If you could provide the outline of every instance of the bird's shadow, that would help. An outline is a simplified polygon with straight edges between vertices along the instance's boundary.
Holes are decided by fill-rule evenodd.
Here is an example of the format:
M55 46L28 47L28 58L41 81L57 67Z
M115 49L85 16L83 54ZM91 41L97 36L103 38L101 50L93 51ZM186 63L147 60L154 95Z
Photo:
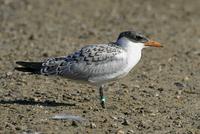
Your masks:
M61 103L53 101L48 101L50 100L44 101L36 101L31 99L25 100L27 99L18 99L16 100L0 100L0 104L4 105L8 104L12 105L16 104L21 105L33 105L44 106L51 107L66 106L75 106L75 103Z

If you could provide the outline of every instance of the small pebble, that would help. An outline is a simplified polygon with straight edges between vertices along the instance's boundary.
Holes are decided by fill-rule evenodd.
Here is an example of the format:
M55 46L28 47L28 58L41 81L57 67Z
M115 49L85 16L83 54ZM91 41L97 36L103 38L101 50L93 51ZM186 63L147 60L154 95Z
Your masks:
M121 86L123 89L126 88L128 88L128 85L122 83Z
M128 130L127 134L133 134L135 132L132 130Z
M90 126L92 128L96 128L96 124L95 123L91 123Z
M179 82L176 82L173 84L179 88L183 88L185 86L183 84Z
M45 52L41 55L44 57L48 57L50 55L46 52Z
M156 114L154 113L149 114L152 116L156 116Z
M158 97L159 95L159 93L155 93L155 97Z
M84 97L84 101L90 101L90 98L88 97Z
M30 40L34 40L35 38L33 34L32 34L27 38Z
M119 130L115 133L118 134L124 134L126 133L122 130Z
M176 96L177 99L181 99L181 96L179 95Z
M113 128L118 128L118 127L117 123L112 123L110 126Z
M105 123L109 120L106 119L102 122Z
M186 76L184 79L186 81L190 80L188 79L190 78Z
M117 120L118 118L114 116L112 116L110 117L114 120Z
M123 120L125 121L121 124L124 125L130 125L129 121L126 119Z
M140 85L133 85L133 88L140 88Z
M83 113L87 113L86 109L85 111L84 109Z
M15 129L19 131L20 129L21 131L21 128L17 126Z
M74 121L72 121L72 126L78 127L79 126L77 121L72 120Z
M162 88L158 88L157 90L161 92L165 89Z
M89 106L88 110L93 110L93 107L91 106Z
M14 73L11 72L7 72L6 75L8 76L10 76Z

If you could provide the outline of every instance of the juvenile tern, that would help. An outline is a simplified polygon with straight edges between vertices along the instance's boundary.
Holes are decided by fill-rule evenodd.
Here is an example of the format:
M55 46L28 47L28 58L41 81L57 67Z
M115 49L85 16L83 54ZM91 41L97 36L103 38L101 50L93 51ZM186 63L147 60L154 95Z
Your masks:
M48 76L51 75L56 75L75 80L86 82L89 84L95 85L99 87L100 98L101 104L104 109L105 105L105 98L103 90L106 83L123 77L127 75L132 68L138 63L141 58L141 53L143 48L150 47L162 47L160 43L149 39L140 33L133 31L126 31L119 34L118 39L114 42L106 44L95 44L84 47L70 55L61 57L51 58L48 59L43 62L28 62L18 61L15 63L23 66L15 69L26 72L30 72L34 74L40 74Z

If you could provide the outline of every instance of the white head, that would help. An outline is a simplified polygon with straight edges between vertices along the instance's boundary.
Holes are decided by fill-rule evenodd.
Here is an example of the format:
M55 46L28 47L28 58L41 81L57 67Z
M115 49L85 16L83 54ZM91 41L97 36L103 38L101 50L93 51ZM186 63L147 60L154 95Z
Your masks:
M125 48L134 47L136 49L140 49L142 50L143 48L151 46L152 47L162 47L160 43L158 42L149 40L148 38L141 34L134 31L127 31L120 33L120 34L118 38L116 43L121 46Z
M141 57L141 52L143 48L151 46L157 47L161 47L160 43L153 41L149 40L148 38L141 34L134 31L127 31L120 33L120 34L116 42L117 45L125 49L127 53L127 65L125 69L124 69L127 74L139 61Z

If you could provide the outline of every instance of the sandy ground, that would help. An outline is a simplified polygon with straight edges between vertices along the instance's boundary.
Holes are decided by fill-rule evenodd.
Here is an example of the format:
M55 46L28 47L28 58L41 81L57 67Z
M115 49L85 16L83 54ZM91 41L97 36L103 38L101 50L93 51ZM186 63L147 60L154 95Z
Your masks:
M200 134L200 28L200 1L198 0L128 0L101 0L97 1L85 0L0 0L0 112L0 133L24 133L22 134L35 133L61 134L68 133L88 133L149 134ZM95 87L76 83L69 80L56 77L48 77L18 72L14 70L16 60L32 61L39 61L49 57L66 55L88 44L97 43L105 43L115 40L120 32L126 30L134 30L142 32L150 38L161 42L165 47L161 49L151 48L144 50L141 62L133 69L129 75L121 80L110 83L107 93L107 102L106 109L102 109L99 104L98 93ZM85 119L80 121L60 120L53 120L49 118L57 114L65 114L79 116Z

